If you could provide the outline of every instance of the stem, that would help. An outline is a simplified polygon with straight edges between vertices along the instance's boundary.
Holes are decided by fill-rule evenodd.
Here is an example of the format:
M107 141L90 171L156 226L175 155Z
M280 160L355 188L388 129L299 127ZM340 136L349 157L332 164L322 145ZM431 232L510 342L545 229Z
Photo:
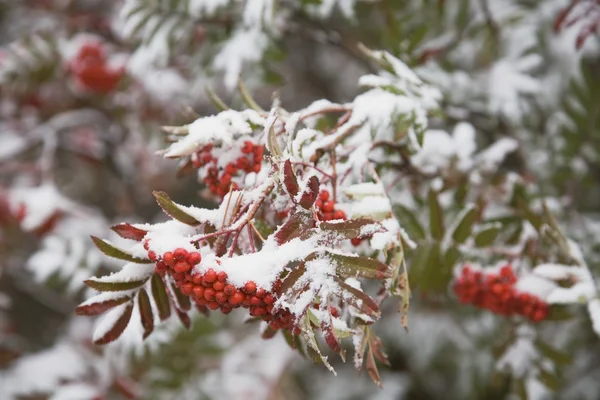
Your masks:
M250 245L253 253L257 252L256 251L256 250L252 233L252 227L249 225L247 225L247 228Z
M313 165L307 164L309 163L299 162L292 162L292 164L297 165L301 165L305 167L309 167L314 169L317 171L330 179L334 179L334 176L331 175L325 172L321 169Z

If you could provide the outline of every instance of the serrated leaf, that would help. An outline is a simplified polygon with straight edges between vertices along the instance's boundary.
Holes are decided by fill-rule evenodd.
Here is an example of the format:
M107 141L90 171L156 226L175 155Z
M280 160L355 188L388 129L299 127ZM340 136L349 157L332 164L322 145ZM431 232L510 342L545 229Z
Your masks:
M130 281L122 282L108 282L97 280L99 278L91 278L83 282L89 287L102 292L125 291L135 289L145 284L148 279Z
M300 189L297 179L294 173L292 167L290 159L285 160L283 167L283 172L284 184L289 194L294 198L298 193Z
M103 252L107 256L126 261L134 263L143 264L147 264L152 262L148 259L145 259L136 257L114 246L108 242L95 236L91 236L92 240L98 249Z
M105 312L112 308L125 303L131 300L131 296L125 296L117 298L111 299L90 304L82 304L76 308L76 314L84 316L92 316L100 314Z
M153 274L151 282L152 295L157 307L159 314L160 319L164 320L170 317L171 313L170 301L163 281L158 274Z
M457 218L456 226L452 234L453 240L457 243L464 243L467 238L471 235L473 228L475 222L478 216L478 212L475 206L466 208Z
M433 238L438 240L442 240L445 231L444 224L444 216L443 211L439 202L438 195L435 191L431 189L428 193L429 212L430 228L431 234Z
M308 210L311 208L317 199L319 190L319 179L315 176L311 176L308 182L307 186L300 199L299 204L304 208Z
M147 233L147 231L137 228L132 225L128 223L123 223L112 226L111 229L123 238L133 240L140 241L144 238Z
M164 212L172 218L177 220L185 224L194 226L201 224L194 217L186 213L180 206L173 202L165 192L158 191L154 191L153 194L156 198L157 202Z
M141 289L138 294L138 306L140 314L141 324L144 330L143 337L144 339L149 336L152 332L154 328L154 317L149 297L145 289Z
M400 223L401 226L405 229L411 239L419 241L426 238L426 234L424 229L413 211L401 205L398 204L393 206L393 210Z
M133 303L130 303L124 310L122 314L116 321L110 329L99 338L94 340L94 344L99 345L103 345L111 342L119 338L128 325L129 321L130 321L133 309Z
M366 353L366 364L365 364L367 372L369 376L376 385L380 388L382 388L382 384L378 369L376 364L371 346L370 345Z
M378 229L376 230L369 229L369 233L381 232L385 230L380 223L367 218L358 218L349 220L333 222L320 222L319 228L324 231L332 231L343 236L347 239L361 238L361 231L364 227L372 225Z
M486 247L491 245L496 239L501 232L501 228L496 226L491 226L493 227L483 229L476 233L474 237L475 246L480 247Z
M349 256L327 252L329 259L336 264L336 272L344 276L360 277L370 279L383 279L392 277L393 271L385 264L375 259L362 256Z

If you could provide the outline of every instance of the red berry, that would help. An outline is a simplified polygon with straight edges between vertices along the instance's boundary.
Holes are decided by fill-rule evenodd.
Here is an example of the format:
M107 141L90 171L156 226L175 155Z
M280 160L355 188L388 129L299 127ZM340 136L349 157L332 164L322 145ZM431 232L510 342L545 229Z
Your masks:
M200 274L195 274L197 275L193 275L193 283L197 284L195 285L200 285L202 282L202 278L204 277Z
M236 293L236 289L233 285L229 284L228 284L223 288L223 292L228 296L232 296Z
M144 240L143 244L143 248L148 251L149 249L150 243L150 239L145 239L147 240Z
M180 290L183 294L187 296L191 295L192 291L194 287L192 283L186 283L181 286Z
M257 289L256 294L257 297L261 299L266 295L266 291L264 289L260 288L261 289Z
M222 271L220 271L217 275L217 280L220 282L224 282L226 281L228 276L226 272Z
M224 304L228 301L228 297L222 292L217 292L215 296L215 298L216 302L220 304Z
M156 253L153 251L149 251L148 253L148 257L151 261L155 262L157 259Z
M220 304L219 304L215 301L209 301L207 304L208 308L210 308L212 310L216 310L220 308Z
M354 238L352 239L351 240L351 244L355 246L357 246L361 244L362 240L363 239L358 238Z
M204 298L208 301L213 301L216 293L214 289L210 288L206 288L204 292Z
M250 302L251 305L256 306L260 305L262 304L262 300L255 296L252 296Z
M191 266L187 263L185 261L176 262L173 268L177 273L184 273L188 272L191 268Z
M217 274L211 267L204 275L203 280L209 283L212 283L216 281L217 279Z
M203 306L207 304L209 302L203 297L196 299L196 303L201 306Z
M225 283L219 281L215 281L212 286L216 291L221 292L222 292L225 286Z
M336 210L333 214L333 219L337 220L342 219L346 219L346 214L341 210Z
M322 209L324 212L329 213L333 212L335 206L334 202L330 201L325 201L323 204Z
M261 164L256 164L252 167L252 171L256 173L260 172L261 168Z
M261 316L266 314L267 312L266 308L262 307L257 307L253 309L255 317L256 316Z
M275 300L275 299L271 294L267 294L263 299L263 301L265 304L270 305L274 304Z
M226 304L221 306L221 312L224 314L229 314L232 310L232 309L228 304L227 306Z
M197 298L203 298L204 296L205 288L202 286L197 285L195 286L194 286L192 291L194 296Z
M194 266L200 263L201 261L201 254L197 252L192 252L191 254L190 252L186 258L187 263L191 265L192 266Z
M245 299L245 298L244 294L240 291L236 291L229 299L229 303L232 305L238 305L242 303Z
M175 260L174 256L172 252L165 252L163 256L163 260L167 265L172 266L173 266Z
M326 190L322 190L319 194L319 199L324 202L328 201L330 197L330 193Z
M187 250L186 250L182 248L177 248L173 253L174 257L179 260L184 260L188 254Z
M316 208L320 210L322 208L323 204L323 202L322 201L318 199L318 200L314 201L316 202L314 203Z
M251 294L255 292L256 290L256 284L252 281L248 281L244 286L245 292Z

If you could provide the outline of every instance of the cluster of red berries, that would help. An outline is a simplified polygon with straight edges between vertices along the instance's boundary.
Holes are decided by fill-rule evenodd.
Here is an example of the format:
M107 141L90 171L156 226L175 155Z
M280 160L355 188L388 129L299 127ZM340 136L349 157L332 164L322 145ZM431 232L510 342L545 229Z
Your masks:
M497 314L505 316L520 315L525 317L534 322L540 322L548 316L549 310L548 304L539 298L531 294L518 292L515 286L517 278L509 264L501 268L498 274L485 274L480 271L474 271L468 266L463 267L461 275L454 284L453 289L462 303L474 305L478 307L487 309Z
M168 251L161 255L157 255L154 251L149 250L149 242L145 241L144 246L148 252L149 259L156 263L155 270L161 276L168 274L172 277L181 293L191 298L201 309L205 307L212 310L219 310L225 314L229 314L233 309L241 307L249 309L250 315L268 322L272 329L284 329L292 327L292 315L287 311L279 310L274 313L273 306L276 300L275 294L257 287L256 283L252 281L246 282L243 287L237 288L229 282L227 273L223 271L218 272L211 268L202 273L193 272L193 268L201 262L202 258L199 252L189 252L182 248L177 248L172 252ZM280 289L281 281L276 281L274 287L274 292Z
M335 209L335 201L331 197L329 191L325 190L321 190L315 203L315 207L317 208L317 216L319 220L324 221L346 219L346 215L344 211Z
M352 245L357 246L359 246L362 242L371 238L373 236L371 235L363 237L359 237L351 239L351 241Z
M106 55L102 44L98 42L88 42L81 47L69 65L69 69L74 75L77 81L83 88L100 93L107 93L113 91L119 82L124 73L124 68L115 68L108 65Z
M250 141L245 141L241 150L242 156L233 161L228 163L225 167L218 167L218 160L212 152L213 148L213 144L208 144L204 146L196 152L192 159L193 166L198 169L207 166L203 180L211 192L223 198L229 192L231 185L235 191L238 187L237 183L232 182L233 177L237 175L240 171L247 173L253 172L258 173L261 169L264 149L262 145L256 144Z

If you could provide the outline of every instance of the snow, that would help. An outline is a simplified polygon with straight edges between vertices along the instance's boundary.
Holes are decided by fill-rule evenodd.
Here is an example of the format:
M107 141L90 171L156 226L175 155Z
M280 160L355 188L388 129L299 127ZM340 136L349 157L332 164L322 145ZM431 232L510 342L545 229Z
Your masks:
M125 303L115 307L103 315L97 322L94 330L93 337L94 342L100 339L110 331L115 325L119 319L130 305L129 303ZM137 306L133 308L137 311Z
M154 264L141 264L127 263L120 270L109 275L92 279L97 282L102 282L109 283L141 281L149 277L153 274L154 270Z
M495 171L507 155L517 150L519 144L515 139L506 137L497 141L486 149L479 153L476 158L476 162L481 169L485 171Z

